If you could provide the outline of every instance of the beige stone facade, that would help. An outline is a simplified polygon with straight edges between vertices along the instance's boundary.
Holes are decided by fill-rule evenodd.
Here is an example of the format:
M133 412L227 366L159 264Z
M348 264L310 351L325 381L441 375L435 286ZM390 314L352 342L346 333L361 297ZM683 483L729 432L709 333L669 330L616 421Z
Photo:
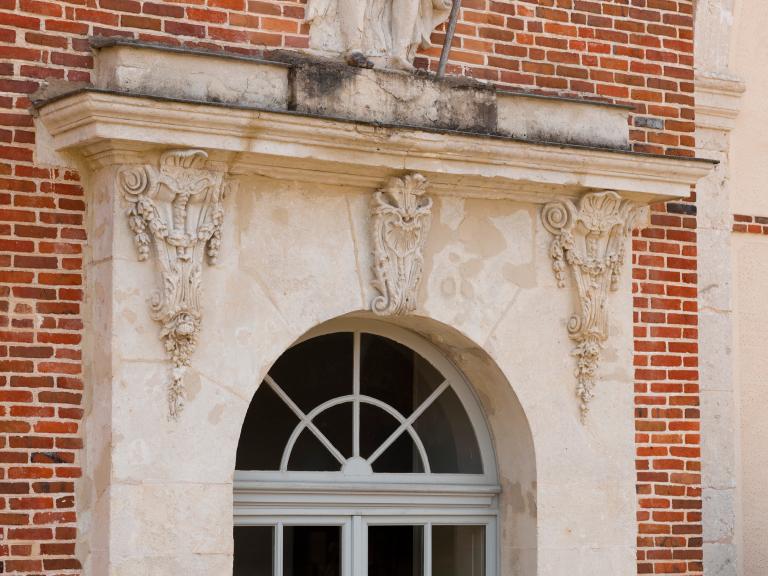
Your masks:
M391 309L373 307L383 320L423 336L446 355L473 385L489 424L500 476L500 546L498 551L501 575L607 575L635 572L636 518L632 411L632 317L629 259L625 256L632 227L642 226L647 203L686 196L691 185L712 168L708 161L639 156L626 151L626 109L574 101L489 93L479 86L444 95L458 106L482 106L491 111L488 134L419 128L419 88L424 81L377 71L340 79L333 115L312 111L311 92L302 100L300 71L288 77L285 68L137 46L102 47L102 56L111 59L111 74L95 89L50 98L39 110L37 154L82 168L90 203L86 377L93 383L87 403L85 480L79 490L82 529L79 535L86 574L228 574L232 558L233 474L242 421L254 392L272 363L305 332L339 317L372 322L371 306L383 292L406 300ZM412 201L427 193L429 224L418 242L419 275L403 287L372 258L389 249L375 241L378 211L370 209L375 192L404 186ZM408 128L397 127L398 117L369 119L380 90L415 100ZM236 81L259 76L259 109L204 101L237 97ZM151 316L149 301L176 297L186 317ZM172 71L196 68L201 72L182 84ZM562 141L542 143L525 136L548 133ZM289 91L302 114L285 110ZM186 281L186 266L197 266L199 277ZM204 260L202 249L217 251L216 263ZM248 74L228 74L227 67L248 67ZM509 107L526 110L527 125ZM147 77L156 93L141 94Z
M697 85L697 141L703 154L722 161L715 174L698 186L700 214L700 291L703 473L704 507L705 575L759 575L768 570L766 546L768 539L768 500L763 492L768 478L766 451L768 434L762 414L768 406L768 389L765 384L766 301L768 242L759 223L768 213L768 198L764 190L768 145L763 128L768 120L764 104L768 91L764 72L768 58L762 38L768 19L768 10L761 2L738 0L734 2L714 1L700 4L697 17L697 69L701 80ZM744 222L757 222L748 229Z

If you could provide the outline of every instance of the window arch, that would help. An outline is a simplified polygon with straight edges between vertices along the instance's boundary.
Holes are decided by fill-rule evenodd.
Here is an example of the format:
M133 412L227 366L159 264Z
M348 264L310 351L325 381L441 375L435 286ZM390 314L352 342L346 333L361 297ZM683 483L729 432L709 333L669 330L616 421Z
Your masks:
M235 576L302 576L307 573L334 576L495 576L497 551L496 539L498 479L491 439L480 405L460 372L439 351L418 335L381 322L356 320L331 322L307 334L278 359L256 392L245 420L238 448L234 490Z

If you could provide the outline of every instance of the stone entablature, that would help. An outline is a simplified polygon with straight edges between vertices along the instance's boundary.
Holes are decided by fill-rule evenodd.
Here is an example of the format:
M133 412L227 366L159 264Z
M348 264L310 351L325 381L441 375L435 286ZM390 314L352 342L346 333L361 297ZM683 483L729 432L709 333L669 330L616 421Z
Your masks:
M96 53L94 83L96 88L141 95L290 112L384 125L405 126L493 135L536 141L625 150L629 149L629 117L631 107L568 98L548 97L504 91L472 79L455 77L439 80L425 73L411 74L380 69L370 70L341 65L336 62L294 54L282 61L230 56L195 50L184 50L110 38L97 38L91 41Z
M149 56L164 57L169 54L152 47L116 44L102 49L96 62L99 86L62 95L40 105L40 131L48 131L39 152L62 164L61 152L75 151L94 167L139 162L121 169L117 184L133 207L130 220L144 259L152 234L166 294L153 305L155 318L163 324L162 336L174 365L170 396L172 417L179 413L183 391L181 376L197 343L201 313L198 306L204 243L215 242L217 252L223 207L224 171L240 176L265 174L289 180L379 189L372 197L370 238L374 260L371 283L379 295L370 302L375 314L396 315L415 312L433 201L424 193L427 181L432 193L544 203L561 198L544 208L544 223L556 236L555 264L559 267L558 283L563 284L564 261L573 266L583 307L578 330L569 322L569 332L579 345L577 380L583 415L591 396L598 355L593 349L607 338L604 290L590 287L580 275L575 248L565 241L579 222L587 227L588 249L582 256L597 266L591 275L599 285L614 279L623 263L623 243L634 222L634 201L643 204L687 195L691 183L709 170L709 164L696 160L640 155L616 149L542 143L463 130L439 131L418 129L417 124L440 125L420 102L411 103L408 114L426 116L407 125L383 127L359 123L359 116L395 84L413 91L426 81L449 103L443 122L461 122L477 106L497 116L489 121L499 130L499 122L512 126L518 119L489 88L437 82L399 73L375 70L343 72L357 83L359 73L372 75L362 83L374 86L373 92L352 91L340 104L316 92L321 85L317 70L293 69L280 64L170 52L170 63L162 58L151 67ZM150 99L142 92L148 81L157 89L178 90L191 63L211 60L219 65L207 73L236 78L246 70L263 80L245 95L249 103L277 102L283 89L291 91L295 109L301 100L336 107L337 119L326 110L319 116L305 110L302 115L248 106L233 107L165 98ZM526 106L539 107L526 116L539 120L539 129L557 131L557 125L547 126L554 104L562 122L571 121L571 139L596 137L584 117L606 120L605 133L625 134L624 110L620 110L621 130L611 124L617 113L616 107L521 97ZM191 199L202 182L210 218L189 224L178 200ZM622 205L620 222L606 212L610 227L586 214L598 197L600 206ZM159 187L170 190L168 219L152 218ZM169 241L168 230L180 225L198 248ZM159 170L137 159L156 156L158 146L168 149L158 158ZM607 243L604 256L593 250L596 240ZM221 166L217 172L205 167L206 158ZM553 214L571 215L555 226ZM568 199L583 196L579 209ZM179 253L198 257L176 258ZM167 74L159 83L157 72ZM587 308L600 312L594 318Z

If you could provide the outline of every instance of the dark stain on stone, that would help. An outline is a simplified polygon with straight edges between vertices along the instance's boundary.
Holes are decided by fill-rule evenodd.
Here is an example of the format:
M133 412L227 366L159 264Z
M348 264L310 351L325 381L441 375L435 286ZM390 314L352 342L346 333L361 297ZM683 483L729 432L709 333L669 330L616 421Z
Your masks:
M316 104L310 108L313 113L324 114L334 111L337 100L336 95L353 79L360 74L361 69L344 64L325 61L319 62L304 62L300 64L294 64L289 71L289 95L288 110L309 111L311 110L305 105L307 100Z

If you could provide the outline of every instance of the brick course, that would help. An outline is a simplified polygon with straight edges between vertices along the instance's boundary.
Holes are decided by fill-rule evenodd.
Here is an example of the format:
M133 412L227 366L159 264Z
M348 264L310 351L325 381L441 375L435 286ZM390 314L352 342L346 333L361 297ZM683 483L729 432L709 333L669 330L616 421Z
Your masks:
M733 215L732 231L739 233L764 234L768 234L768 217L738 214Z
M638 574L703 574L702 526L701 522L700 427L698 355L697 227L695 197L694 193L688 200L653 207L650 227L635 233L633 240L633 259L635 399L636 458L638 507Z
M272 50L306 48L305 2L283 0L0 0L0 368L0 572L54 575L80 573L74 553L76 533L74 480L80 476L79 462L81 405L82 269L85 200L76 172L34 165L33 153L35 134L29 109L31 95L47 80L90 81L93 62L88 36L119 36L173 45L260 56ZM448 71L493 82L507 89L566 95L632 105L631 140L634 151L683 156L694 155L693 70L693 0L465 0ZM654 207L651 227L634 236L635 349L638 500L638 573L701 574L701 544L697 346L695 195L688 201ZM433 36L436 47L417 56L416 66L435 70L444 33L439 29ZM734 229L747 223L737 218Z

